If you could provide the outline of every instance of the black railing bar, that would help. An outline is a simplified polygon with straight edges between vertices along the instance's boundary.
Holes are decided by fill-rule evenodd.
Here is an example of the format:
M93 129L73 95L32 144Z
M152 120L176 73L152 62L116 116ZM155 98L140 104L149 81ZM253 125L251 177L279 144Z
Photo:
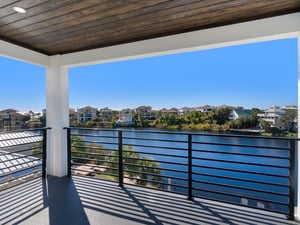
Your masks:
M95 173L102 173L100 174L105 173L110 174L104 171L95 171L97 170L93 171L90 171L86 169L79 168L71 167L71 170L76 171L81 171ZM106 169L118 171L118 168L108 168ZM91 167L94 168L96 167ZM119 175L114 175L117 176Z
M99 141L88 140L78 141L76 140L75 142L83 143L94 144L101 144L99 145L103 144L112 145L117 145L118 143L117 142Z
M109 136L103 135L98 135L84 134L77 134L71 133L71 137L74 136L86 137L99 138L106 138L117 139L117 136L113 136L107 135Z
M109 152L114 152L118 151L118 150L110 148L106 148L106 147L100 150L102 150L111 151ZM71 147L75 148L77 147L81 149L83 149L86 147L82 146L78 146L74 145L70 147L73 148ZM70 149L73 150L70 152L74 152L74 150Z
M38 128L22 129L13 130L5 131L0 131L0 134L15 133L31 132L34 131L32 132L37 131L41 131L47 129L52 129L49 127L46 127L42 128Z
M248 165L261 166L267 167L276 168L288 169L290 167L288 166L273 165L269 164L262 164L249 162L235 161L227 160L215 159L207 158L197 157L193 157L194 161L195 159L198 160L204 160L209 161L220 162L235 163Z
M196 201L201 201L201 199L206 199L209 200L215 201L217 202L229 204L236 205L244 207L262 210L262 208L256 207L258 206L246 205L240 203L227 200L224 200L216 198L210 197L199 195L195 195L193 196L200 199ZM264 209L263 210L271 212L278 213L283 215L287 215L288 212L286 211L282 211L274 209L268 208L263 208ZM286 206L288 205L283 205ZM201 191L200 189L199 191ZM249 197L248 199L250 199ZM255 200L254 198L253 200ZM264 202L266 202L265 200ZM280 205L282 205L281 203Z
M287 187L287 188L291 185L287 184L283 184L275 183L267 181L251 180L253 179L240 178L228 176L211 174L212 173L202 173L194 172L191 174L196 175L211 177L214 177L224 179L234 180L239 181L252 182L250 183L262 184L271 185L281 187Z
M75 156L71 156L71 160L76 159L78 159L90 161L103 162L107 163L118 164L118 162L114 162L107 160L94 159L88 158L79 157Z
M81 163L74 162L73 161L72 166L88 166L94 168L109 169L118 170L118 168L106 167L108 166L102 165L89 164Z
M95 156L99 156L112 157L117 157L119 156L115 156L110 154L102 154L90 152L85 152L75 151L70 152L73 154L83 154Z
M71 144L71 147L86 148L92 148L103 149L107 147L101 146L95 146L81 145ZM83 143L86 144L86 143L87 142L83 141L80 143L79 144ZM115 144L108 144L111 145L117 145Z
M32 183L26 182L27 183L23 183L22 188L22 192L18 191L18 189L15 189L17 190L13 192L13 191L6 193L2 195L2 193L1 192L1 197L0 202L1 200L1 205L3 205L8 204L14 200L18 200L19 199L27 196L28 192L32 192L31 191L35 192L36 190L40 191L42 186L43 185L34 185L33 187ZM8 180L7 182L7 180L1 185L5 186L5 183L9 183L11 179ZM0 209L1 213L2 212L1 210L1 206ZM13 181L15 178L12 179ZM9 185L8 185L8 186L12 187Z
M5 152L0 152L0 156L3 155L10 155L17 154L21 152L24 152L33 150L37 149L41 149L42 152L42 147L38 146L40 147L35 147L31 148L23 149L16 151L9 151L5 150Z
M21 143L21 140L33 138L32 136L30 137L23 137L15 138L7 139L3 140L5 139L0 140L0 143L10 142L13 141L18 143L16 144L17 143L12 144L14 145L4 146L4 148L11 148L15 146L21 146L31 144L39 143L43 141L44 140L36 140L33 142L27 143L29 142ZM42 138L41 134L40 137Z
M124 174L124 178L130 179L133 180L144 181L148 183L158 184L163 185L169 185L173 187L187 188L185 187L187 186L176 184L169 184L162 182L149 180L140 178L132 177L125 175ZM135 184L135 186L140 186L136 184ZM141 186L144 187L146 186ZM175 191L170 191L173 192Z
M31 133L30 137L28 134L28 136L20 137L17 136L8 138L2 138L1 137L0 142L5 141L20 140L24 139L25 137L25 139L37 137L41 137L42 139L42 134ZM7 134L8 136L9 132L3 132L5 133L0 133L0 134L5 135ZM24 133L22 132L15 132L18 133Z
M280 196L288 197L289 195L289 193L284 193L273 191L261 189L246 187L230 184L224 184L219 182L215 182L200 180L195 180L193 179L192 181L199 184L207 184L216 186L221 187L225 187L234 189L250 191L262 193L266 194L270 194Z
M33 172L29 174L25 174L22 176L16 178L12 178L4 181L5 182L0 183L0 184L4 186L4 187L5 188L1 187L1 191L7 190L8 189L12 187L9 184L6 188L5 185L5 183L12 182L17 180L21 180L25 178L33 175L41 173L39 177L35 177L30 180L36 179L42 176L42 171L35 171ZM24 182L22 182L15 184L14 183L14 187L15 187L22 184L23 186L26 183L28 183L28 181Z
M19 189L15 189L10 192L1 193L0 198L1 204L3 199L5 202L5 200L11 198L9 197L17 196L19 193ZM34 181L33 181L34 179L30 180L28 182L22 183L22 191L24 190L26 192L31 189ZM1 189L5 184L5 183L9 182L9 178L7 182L7 180L2 180L1 186L2 185L4 185L0 188L1 192L3 189ZM34 186L39 186L40 188L42 184L38 183L40 184L36 185L34 183ZM13 186L15 187L20 185L20 183L18 183ZM17 178L10 178L13 179L19 179ZM40 172L42 171L37 171ZM27 176L26 174L25 176Z
M186 181L187 183L188 179L187 178L183 178L171 176L164 175L151 173L143 172L139 171L131 170L124 169L125 172L129 172L139 174L143 174L155 177L170 178L173 180L173 179L175 180L179 180Z
M44 142L43 141L42 139L41 141L37 141L29 143L25 143L15 144L7 146L3 146L2 148L12 149L13 148L20 146L25 146L31 144L36 144ZM1 139L0 142L2 142Z
M25 155L28 157L32 157L40 159L42 159L42 156L43 152L36 152L38 153L34 153L30 155Z
M74 171L77 170L75 171L89 172L93 174L102 174L110 176L118 177L118 175L109 173L102 172L96 171L92 171L92 172L87 170L81 169L75 169L71 168L71 170L75 173ZM93 176L91 175L86 175L76 174L74 175L79 175L87 177Z
M225 146L236 147L253 148L267 149L282 150L290 150L287 146L286 148L284 147L275 147L277 146L272 147L268 146L252 145L237 144L223 143L207 142L201 142L193 141L193 144L203 144L208 145Z
M288 215L289 220L294 220L295 214L294 216L295 207L294 209L295 203L295 186L299 185L297 184L295 185L295 161L297 144L295 141L290 141L289 145L291 154L290 162L289 175L289 181L290 185L289 192L290 193L289 200L289 217ZM298 164L298 159L297 162ZM298 180L297 182L298 184Z
M82 149L82 148L85 149L100 150L107 151L111 151L107 149L102 146L83 146L71 145L71 149L73 146L74 148L78 147Z
M20 137L16 136L8 138L2 138L1 137L0 142L5 141L17 140L21 140L25 138L25 139L29 138L40 137L42 138L42 134L31 133L30 137L28 134L28 136ZM10 133L4 132L6 133L2 133L2 135L6 135L7 133L7 135ZM16 132L19 133L21 132Z
M187 143L187 141L185 140L180 140L164 139L160 139L150 138L146 138L130 137L124 137L123 135L123 140L131 140L146 141L162 142L178 143Z
M77 151L75 150L77 149L73 150L75 149L73 148L84 149L84 150L89 149L102 150L110 152L117 151L116 149L102 148L96 148L98 149L92 148L88 148L85 146L72 145L71 148L71 152Z
M235 169L228 168L218 167L207 166L203 165L193 165L193 167L201 168L205 168L219 170L231 171L235 172L251 174L260 175L275 177L282 178L289 178L289 175L281 175L277 174L265 173L254 171L250 171L252 172L248 171Z
M241 193L237 194L233 193L227 193L217 190L210 189L204 188L193 187L193 190L202 191L212 193L219 194L227 196L231 196L241 198L246 198L252 200L260 201L268 203L278 204L279 205L288 206L288 203L286 203L269 199L256 197L249 195L242 195ZM202 198L205 198L205 196L201 195L198 196ZM194 195L193 195L194 197L196 196ZM231 203L233 203L232 201Z
M289 160L290 157L279 156L263 155L255 154L243 153L231 152L227 152L212 150L194 150L193 148L193 152L210 153L218 154L235 155L242 156L259 157L263 158L280 159Z
M168 171L172 172L181 173L187 174L188 173L187 171L179 170L164 168L160 167L156 169L160 169L162 171ZM140 164L124 163L124 165L134 166L138 167L142 167L141 166ZM152 168L154 167L148 166L142 166L145 168Z
M167 147L162 146L148 145L132 144L128 144L124 143L125 146L139 147L152 148L162 149L169 150L179 150L183 151L181 150L187 151L187 149L183 148L175 147L171 147L165 146Z
M200 133L184 132L175 132L167 131L169 132L163 131L152 131L138 130L118 129L119 130L113 129L91 128L84 128L70 127L70 129L75 130L82 130L101 131L105 131L114 132L121 131L125 133L127 132L130 133L130 132L133 133L133 132L138 133L145 133L164 134L169 134L186 135L191 134L194 136L207 136L226 137L233 138L237 137L241 138L258 139L281 140L290 140L295 141L300 140L300 139L296 138L286 137L277 137L257 136L243 135L223 134L218 134L204 133L198 134Z
M30 165L29 164L26 168L22 167L24 168L17 168L17 166L13 166L5 167L5 169L2 169L2 173L3 172L0 176L0 177L4 177L8 175L18 173L18 172L33 168L37 168L43 164L41 162L40 164ZM9 170L8 172L4 172L5 170ZM24 164L20 164L18 165L22 165Z
M125 159L137 160L144 161L154 162L163 163L177 165L187 166L187 164L181 163L171 162L167 161L155 160L146 159L136 158L126 157L122 157Z
M4 167L6 168L1 168L3 169L12 168L10 167L15 167L25 164L37 161L38 161L42 160L40 158L36 158L30 155L25 157L23 156L19 156L15 158L12 159L2 160L1 163L12 163L12 161L16 161L17 163L17 165L9 166ZM21 162L20 164L19 160L21 159L23 160L25 159L29 161L26 162ZM32 158L29 158L30 157Z
M148 155L161 156L172 157L185 159L189 158L186 156L175 155L167 154L157 153L145 152L139 151L135 151L135 153L143 154ZM133 152L131 151L123 150L123 152Z
M204 133L198 134L200 133L192 133L193 136L214 136L219 137L236 138L254 139L262 139L273 140L292 141L299 141L300 139L300 138L286 137L278 137L264 136L246 135L227 134L218 134Z
M117 176L119 175L105 172L100 172L96 171L95 174L102 175L102 174L105 175L115 177L119 177ZM97 178L98 178L98 177L97 176Z
M16 170L4 173L0 175L0 177L5 177L9 175L12 175L18 173L22 171L28 170L40 167L42 164L38 164L38 165L29 166L25 168L20 169L16 169ZM31 174L35 171L29 171L31 172L27 173L27 175ZM42 172L42 170L40 169L36 170Z

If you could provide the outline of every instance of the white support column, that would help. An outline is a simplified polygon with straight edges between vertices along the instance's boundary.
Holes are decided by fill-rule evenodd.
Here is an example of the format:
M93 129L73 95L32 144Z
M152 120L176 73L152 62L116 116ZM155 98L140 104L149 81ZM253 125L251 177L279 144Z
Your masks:
M295 204L295 219L298 221L300 221L300 184L299 186L300 178L300 153L299 148L300 146L298 141L298 144L295 157L296 157L296 161L295 165L296 169L295 174L295 193L296 197ZM300 117L300 34L298 34L298 137L300 137L299 121Z
M49 56L49 65L46 72L46 103L47 123L47 127L51 127L51 130L48 131L47 142L47 174L60 177L67 175L67 132L63 128L69 126L69 111L68 88L68 68L61 66L61 58L60 54L55 56Z

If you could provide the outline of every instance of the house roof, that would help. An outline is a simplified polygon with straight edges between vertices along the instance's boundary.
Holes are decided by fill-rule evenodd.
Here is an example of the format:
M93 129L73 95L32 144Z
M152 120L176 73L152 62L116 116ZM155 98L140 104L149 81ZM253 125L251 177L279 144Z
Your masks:
M251 110L243 109L236 109L234 110L236 114L240 117L246 116L250 116L252 112Z
M33 168L32 167L41 165L41 160L31 156L26 156L21 154L13 153L12 153L5 151L0 150L0 176L4 176L10 174L29 168Z
M41 160L37 159L36 157L28 156L22 154L16 153L12 153L7 150L11 147L19 145L36 143L42 140L42 136L31 132L12 132L10 133L6 133L0 134L0 176L4 176L7 174L11 174L27 168L31 168L37 166L41 164Z
M201 0L149 0L145 1L135 0L120 1L110 0L87 0L83 1L65 0L40 0L36 1L28 0L6 0L0 2L0 39L37 51L49 55L63 54L102 47L111 46L175 34L227 25L287 14L300 11L300 0ZM12 6L23 7L27 12L23 14L14 12Z
M90 106L85 106L87 107L80 108L76 111L81 110L96 110L98 109Z
M30 132L13 132L11 133L5 133L1 134L0 132L0 149L14 146L18 145L35 143L43 140L41 135Z

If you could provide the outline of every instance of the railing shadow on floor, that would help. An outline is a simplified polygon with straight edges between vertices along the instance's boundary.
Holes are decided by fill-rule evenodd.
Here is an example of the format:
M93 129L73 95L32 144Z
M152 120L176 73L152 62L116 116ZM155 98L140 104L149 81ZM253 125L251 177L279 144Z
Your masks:
M25 225L40 224L46 225L77 224L83 225L102 224L120 224L124 225L141 224L184 224L188 225L197 224L206 224L210 225L221 224L238 224L293 225L298 222L286 220L282 214L278 214L261 210L253 209L196 198L192 201L188 200L186 196L178 194L148 189L125 184L123 188L120 188L117 183L99 180L94 178L89 178L77 176L58 178L48 176L46 180L38 178L18 186L0 192L0 225L19 224Z
M48 176L47 179L36 179L18 186L13 187L2 192L0 196L1 206L0 210L1 214L0 219L0 224L38 224L61 225L65 225L66 223L74 225L90 225L90 224L84 210L72 179L67 177L59 178Z

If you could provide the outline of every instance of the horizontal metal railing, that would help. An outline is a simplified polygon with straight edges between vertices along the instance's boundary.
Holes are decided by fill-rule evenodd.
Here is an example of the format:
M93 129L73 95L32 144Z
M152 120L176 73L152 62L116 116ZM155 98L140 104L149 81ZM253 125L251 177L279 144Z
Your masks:
M294 188L295 154L297 139L239 135L200 133L174 132L165 132L146 130L128 130L68 128L68 143L69 175L73 174L93 176L103 179L116 180L122 188L124 183L163 190L187 195L189 200L198 197L263 209L284 214L293 220L294 212Z
M33 178L39 176L46 177L46 138L47 128L37 129L21 130L0 132L0 190L6 189L11 186Z

